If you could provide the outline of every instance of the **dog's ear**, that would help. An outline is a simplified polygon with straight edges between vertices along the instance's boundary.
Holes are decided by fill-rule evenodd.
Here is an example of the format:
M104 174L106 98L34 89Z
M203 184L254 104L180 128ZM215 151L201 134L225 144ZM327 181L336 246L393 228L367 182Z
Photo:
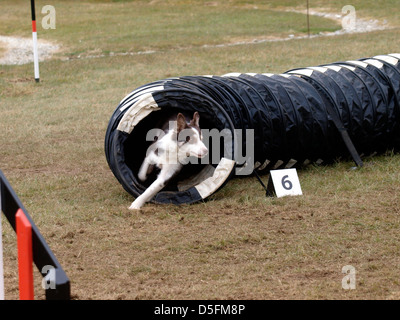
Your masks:
M184 115L182 113L178 113L177 118L177 132L179 132L186 128L187 126L186 120Z
M199 113L196 111L193 116L193 120L192 118L191 123L192 124L196 126L199 127L199 123L200 117Z

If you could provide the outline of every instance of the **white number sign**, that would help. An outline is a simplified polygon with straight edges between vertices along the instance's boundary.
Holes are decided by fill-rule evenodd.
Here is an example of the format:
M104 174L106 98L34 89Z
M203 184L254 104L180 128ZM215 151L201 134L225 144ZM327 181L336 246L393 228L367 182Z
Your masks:
M292 168L293 169L270 170L270 176L268 186L269 192L276 195L279 199L279 197L289 196L302 195L302 191L296 169Z

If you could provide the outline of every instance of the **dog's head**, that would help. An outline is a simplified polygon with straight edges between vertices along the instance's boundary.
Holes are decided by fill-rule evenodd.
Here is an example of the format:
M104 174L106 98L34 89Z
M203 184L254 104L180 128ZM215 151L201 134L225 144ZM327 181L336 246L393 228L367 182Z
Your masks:
M199 124L200 116L198 112L196 111L193 116L193 119L187 122L185 117L181 112L177 116L177 122L176 126L177 130L178 143L179 153L181 157L186 157L194 156L192 157L202 158L206 156L208 152L208 150L202 140L203 139L201 131Z

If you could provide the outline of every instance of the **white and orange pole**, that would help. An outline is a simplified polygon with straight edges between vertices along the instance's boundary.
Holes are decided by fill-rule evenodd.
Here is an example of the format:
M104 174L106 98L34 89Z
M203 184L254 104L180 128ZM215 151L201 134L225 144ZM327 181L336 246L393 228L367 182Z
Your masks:
M35 81L39 83L39 66L38 53L37 38L36 21L35 8L35 4L34 0L31 0L31 7L32 23L32 27L33 45L34 65L34 69Z

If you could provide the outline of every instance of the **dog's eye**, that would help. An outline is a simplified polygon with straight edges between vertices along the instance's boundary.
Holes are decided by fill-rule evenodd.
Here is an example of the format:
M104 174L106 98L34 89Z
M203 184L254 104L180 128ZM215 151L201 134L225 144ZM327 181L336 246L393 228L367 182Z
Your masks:
M190 140L190 136L187 136L186 138L186 142L189 142Z

